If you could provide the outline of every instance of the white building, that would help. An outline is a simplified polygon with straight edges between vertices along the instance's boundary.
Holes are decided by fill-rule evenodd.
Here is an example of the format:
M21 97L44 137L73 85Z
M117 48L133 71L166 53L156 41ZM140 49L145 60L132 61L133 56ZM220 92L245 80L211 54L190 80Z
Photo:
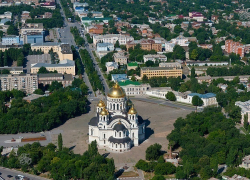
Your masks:
M173 49L175 45L186 46L186 48L189 44L189 42L188 38L181 35L177 37L173 39L172 39L168 42L165 43L165 51L168 52L173 52Z
M148 90L150 89L150 85L148 84L142 84L137 81L125 80L127 81L120 81L118 82L121 87L125 90L126 95L133 95L131 96L136 95L145 95L147 91Z
M159 63L159 67L169 67L178 68L182 68L180 63L178 62L168 62L164 63Z
M20 43L20 37L15 35L10 35L2 37L2 45L19 45Z
M250 100L245 102L237 101L236 100L235 105L240 107L241 109L241 117L242 115L241 119L241 123L244 124L244 116L247 115L248 117L247 119L250 124Z
M226 62L220 62L206 61L189 61L191 62L186 62L186 65L189 66L226 66L230 63Z
M113 69L118 69L119 66L117 62L106 62L107 73L110 73L108 72L115 70Z
M98 148L105 149L115 152L125 152L129 150L134 146L138 146L142 142L145 140L145 124L143 119L137 113L131 101L127 98L125 93L123 89L116 83L110 90L106 98L106 104L102 100L98 103L96 111L96 116L91 119L89 123L89 143L96 141L98 145Z
M120 45L127 45L125 44L129 41L134 41L134 38L132 36L128 36L119 34L107 34L105 35L99 35L93 36L93 43L96 47L96 44L100 42L105 43L110 43L115 44L117 41L118 40Z
M113 56L115 62L120 63L120 65L128 64L127 63L127 58L123 52L116 52L118 53L114 53Z
M97 52L104 51L114 51L114 44L110 43L98 43L97 46Z
M149 54L147 55L143 55L143 57L144 63L145 63L150 60L151 62L152 60L155 64L156 61L160 62L164 62L167 61L167 57L165 55L153 54Z
M5 13L0 15L0 19L2 19L6 18L11 19L12 17L12 13L8 11L7 12L3 12Z

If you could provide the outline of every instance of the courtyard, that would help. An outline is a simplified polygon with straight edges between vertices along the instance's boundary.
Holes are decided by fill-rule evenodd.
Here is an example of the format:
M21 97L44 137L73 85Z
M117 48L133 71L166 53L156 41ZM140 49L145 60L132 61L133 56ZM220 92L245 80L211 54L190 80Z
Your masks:
M117 167L121 166L125 164L134 164L140 159L145 159L145 152L147 147L155 143L158 143L162 145L162 150L167 152L168 148L168 142L166 136L174 129L173 124L178 117L184 117L192 111L187 109L182 109L146 102L132 100L138 113L146 122L147 127L146 129L147 139L141 144L137 147L133 147L129 152L123 153L111 153L104 149L98 151L102 154L106 154L110 158L114 158L115 163ZM52 132L62 132L64 146L73 149L74 153L81 154L88 149L88 123L91 118L95 116L96 108L98 101L92 101L90 105L90 112L81 116L71 119L61 126L57 128L52 130ZM57 144L57 133L52 133L51 136L53 143Z

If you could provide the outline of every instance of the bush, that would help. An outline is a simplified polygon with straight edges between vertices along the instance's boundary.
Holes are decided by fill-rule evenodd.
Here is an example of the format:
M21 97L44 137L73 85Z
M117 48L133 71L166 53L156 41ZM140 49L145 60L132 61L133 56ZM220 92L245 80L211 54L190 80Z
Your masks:
M176 97L174 93L170 91L170 93L169 91L166 95L166 99L170 100L171 101L176 101Z
M158 163L156 167L155 168L155 175L165 175L172 174L176 172L176 168L172 163L168 162L166 163Z
M154 160L158 160L159 156L160 158L161 152L161 150L160 152L162 146L160 144L156 143L155 144L148 147L146 151L146 160L150 160L148 161Z

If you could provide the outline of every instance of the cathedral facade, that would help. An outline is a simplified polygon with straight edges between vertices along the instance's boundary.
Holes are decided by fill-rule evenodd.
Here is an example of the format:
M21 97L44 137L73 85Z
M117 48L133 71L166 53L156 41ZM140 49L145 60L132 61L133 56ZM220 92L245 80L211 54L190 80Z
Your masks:
M125 93L123 89L116 83L109 91L106 100L106 104L104 101L100 100L96 108L96 116L91 119L89 123L89 144L96 139L99 148L103 149L107 149L114 152L124 152L130 150L134 146L138 146L141 142L145 140L145 124L142 118L138 114L131 101L127 98Z

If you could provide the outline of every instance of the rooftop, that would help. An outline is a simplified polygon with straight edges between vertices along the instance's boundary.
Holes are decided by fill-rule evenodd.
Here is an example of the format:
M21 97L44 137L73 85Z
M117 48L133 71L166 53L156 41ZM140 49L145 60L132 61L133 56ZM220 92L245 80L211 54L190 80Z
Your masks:
M38 80L40 78L44 78L49 77L47 78L52 77L63 77L63 80L66 80L64 81L69 80L73 80L74 79L72 75L73 74L68 74L54 73L45 73L43 74L38 74Z
M96 18L82 17L82 21L86 21L84 20L88 21L88 20L92 21L99 20L99 21L104 20L112 20L112 18L106 17L107 18L103 17L105 18L100 18L96 17Z
M216 97L216 94L212 93L202 94L196 93L187 94L190 96L199 96L201 98L206 99L214 97Z
M27 101L31 101L37 99L41 97L43 97L43 95L33 94L31 94L31 95L23 98L23 100Z
M124 80L126 81L121 81L117 83L121 86L134 85L141 85L138 81Z
M136 62L131 62L126 65L130 66L138 66L138 63Z
M32 46L56 46L60 45L60 43L52 42L48 42L44 43L34 43L30 45Z
M23 71L23 67L21 66L13 67L3 66L5 67L0 67L0 70L2 70L6 69L12 71Z
M61 46L61 49L62 54L72 54L71 46L68 44L62 43L64 44L61 44L60 48Z
M75 66L75 62L71 60L63 60L62 62L61 60L59 64L54 64L42 63L38 63L33 66L34 67L40 67L38 68L43 67L60 67L71 66Z
M140 69L145 71L146 70L169 70L176 69L180 69L182 68L172 67L143 67Z

